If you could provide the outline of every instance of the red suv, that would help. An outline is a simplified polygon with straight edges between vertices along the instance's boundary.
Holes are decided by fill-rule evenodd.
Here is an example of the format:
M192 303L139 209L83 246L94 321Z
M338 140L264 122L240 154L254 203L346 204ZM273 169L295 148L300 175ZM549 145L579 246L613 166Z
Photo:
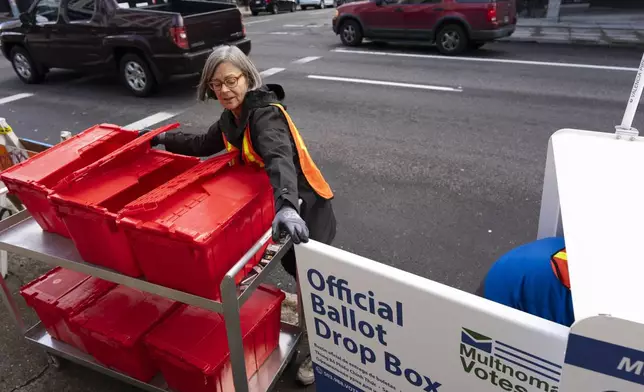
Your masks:
M348 3L339 7L333 20L333 31L339 35L344 45L355 46L361 44L363 38L382 41L397 40L434 42L441 53L452 55L461 53L468 49L478 49L487 42L512 35L516 26L516 0L371 0Z

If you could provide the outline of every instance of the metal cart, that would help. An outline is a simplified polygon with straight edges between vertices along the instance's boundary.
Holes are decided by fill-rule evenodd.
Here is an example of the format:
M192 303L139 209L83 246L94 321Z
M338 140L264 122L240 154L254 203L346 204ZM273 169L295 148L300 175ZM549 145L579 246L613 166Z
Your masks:
M246 371L239 312L240 307L246 302L254 291L292 246L290 237L281 241L274 255L252 282L242 290L235 283L234 278L248 261L270 239L271 233L270 229L228 272L221 283L222 303L151 283L144 280L130 277L105 268L86 263L80 257L72 241L57 235L44 232L27 211L24 210L0 222L0 249L22 255L55 266L59 266L171 299L217 312L224 315L230 352L235 390L237 392L262 392L271 390L286 367L294 357L297 345L303 333L304 317L298 300L298 325L293 325L282 322L278 347L256 373L248 381ZM60 357L98 371L145 390L157 392L170 390L162 376L158 375L149 383L145 383L102 365L91 356L69 345L51 338L41 323L31 327L26 327L19 309L4 279L0 276L0 294L14 317L18 327L27 340L44 348L55 365Z

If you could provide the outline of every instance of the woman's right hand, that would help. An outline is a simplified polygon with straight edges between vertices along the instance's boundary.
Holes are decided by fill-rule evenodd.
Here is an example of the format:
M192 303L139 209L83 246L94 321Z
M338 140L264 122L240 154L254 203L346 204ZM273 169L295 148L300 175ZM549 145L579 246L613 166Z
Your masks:
M283 206L277 213L273 221L272 228L272 236L274 241L278 242L281 230L286 231L291 237L294 244L307 243L309 239L309 230L304 221L293 207Z

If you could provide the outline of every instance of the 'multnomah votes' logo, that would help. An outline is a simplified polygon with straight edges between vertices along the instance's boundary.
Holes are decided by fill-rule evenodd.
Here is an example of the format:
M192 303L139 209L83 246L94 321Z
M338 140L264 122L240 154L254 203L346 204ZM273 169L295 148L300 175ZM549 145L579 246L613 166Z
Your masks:
M558 392L562 366L496 340L462 327L460 350L460 358L463 369L467 374L477 377L483 381L491 383L500 390L511 392Z

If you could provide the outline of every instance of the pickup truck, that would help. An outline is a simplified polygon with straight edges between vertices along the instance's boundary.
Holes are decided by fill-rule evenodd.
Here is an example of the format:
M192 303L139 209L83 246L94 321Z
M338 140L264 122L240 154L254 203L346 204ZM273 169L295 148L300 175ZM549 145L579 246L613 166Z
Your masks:
M117 71L125 87L137 96L149 96L155 91L158 85L172 75L199 73L214 47L223 44L236 45L247 55L251 50L251 41L247 39L240 12L235 4L211 1L189 0L128 0L36 0L26 13L21 14L19 19L0 24L0 43L3 54L10 60L17 75L22 81L29 84L42 82L50 68L74 69L94 72Z

